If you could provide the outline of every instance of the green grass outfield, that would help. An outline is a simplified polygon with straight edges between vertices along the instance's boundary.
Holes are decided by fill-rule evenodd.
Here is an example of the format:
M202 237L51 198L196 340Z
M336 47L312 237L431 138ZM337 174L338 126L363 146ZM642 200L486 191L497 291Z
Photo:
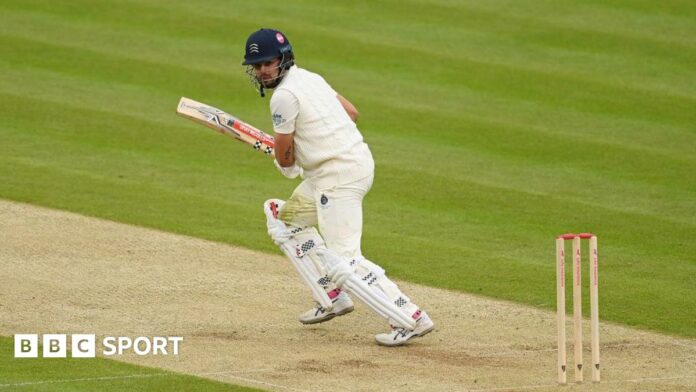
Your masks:
M133 1L2 1L0 5L0 197L42 205L277 253L266 233L261 203L269 197L287 197L296 184L276 172L269 158L173 114L180 95L218 106L261 128L270 129L269 102L254 93L240 64L246 35L264 25L286 31L301 66L320 73L361 111L359 126L377 159L376 182L365 203L364 253L397 278L549 308L555 307L554 234L588 230L600 235L600 319L691 338L696 337L696 243L696 10L689 1L466 1L297 2Z

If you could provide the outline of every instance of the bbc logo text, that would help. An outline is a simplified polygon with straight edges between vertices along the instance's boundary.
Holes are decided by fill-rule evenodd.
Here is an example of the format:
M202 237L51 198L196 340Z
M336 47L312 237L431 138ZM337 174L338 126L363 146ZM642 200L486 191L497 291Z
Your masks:
M95 358L97 351L97 338L95 334L74 334L70 335L62 334L14 334L14 358L39 358L39 341L42 347L41 356L45 358L66 358L68 354L68 347L70 347L70 357L75 358ZM179 355L180 345L184 337L142 336L133 338L125 336L106 336L100 340L101 354L105 356L123 355L131 352L139 356L154 355Z

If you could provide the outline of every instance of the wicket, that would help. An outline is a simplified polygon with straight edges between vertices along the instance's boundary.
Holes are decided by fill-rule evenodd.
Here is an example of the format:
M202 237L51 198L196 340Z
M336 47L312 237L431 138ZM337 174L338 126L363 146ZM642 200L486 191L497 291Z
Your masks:
M558 382L565 385L567 381L566 364L566 336L565 321L566 317L565 308L566 303L565 294L565 240L572 240L573 264L573 306L574 328L574 349L575 381L579 383L583 381L582 315L582 300L581 289L582 285L581 268L581 239L588 239L590 256L589 262L590 284L591 342L592 364L592 382L600 382L599 331L598 306L598 257L597 238L594 234L586 233L578 234L564 234L556 237L556 263L557 277L556 281L557 295L558 360Z

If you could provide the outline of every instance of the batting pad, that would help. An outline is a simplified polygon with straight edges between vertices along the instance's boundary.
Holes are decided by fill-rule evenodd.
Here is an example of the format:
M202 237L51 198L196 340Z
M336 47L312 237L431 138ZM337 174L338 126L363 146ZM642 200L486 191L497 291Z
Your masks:
M409 297L404 294L395 283L386 276L384 269L364 257L354 260L354 265L355 271L367 285L371 287L390 301L408 315L412 315L419 310L418 306L412 303Z
M333 305L332 300L326 292L331 291L336 287L328 277L319 257L316 254L316 248L325 247L323 240L315 228L296 228L291 226L286 228L291 236L291 238L283 243L280 248L296 268L301 278L310 289L314 300L320 304L324 309L331 309ZM270 229L271 225L280 225L285 228L285 224L276 218L277 211L284 202L282 200L272 199L264 202L264 209L267 219L267 223ZM275 207L271 208L271 203L275 203Z
M411 330L415 328L416 321L392 301L387 294L378 287L368 284L359 273L354 272L348 261L341 258L333 252L325 248L317 249L317 253L325 265L329 275L336 285L359 299L384 318L388 319L390 323L399 327L403 327Z

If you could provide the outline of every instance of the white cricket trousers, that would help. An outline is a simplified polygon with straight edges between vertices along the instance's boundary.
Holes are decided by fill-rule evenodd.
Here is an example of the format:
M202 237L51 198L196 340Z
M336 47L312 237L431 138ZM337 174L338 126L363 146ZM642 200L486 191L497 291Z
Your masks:
M287 224L298 227L317 226L328 248L345 258L354 259L362 256L360 247L363 223L362 202L364 197L371 188L374 176L370 174L368 177L343 185L338 185L328 188L320 188L313 184L311 180L303 180L279 211L278 218Z
M328 249L349 260L362 259L361 240L363 219L362 210L362 202L364 197L371 188L374 176L370 175L364 178L348 184L334 186L330 188L322 188L314 186L310 181L305 180L296 188L291 196L279 210L278 218L287 224L298 227L317 226L325 242ZM415 304L389 279L384 274L384 270L375 264L366 260L362 264L370 263L373 267L366 266L367 270L361 271L373 277L380 276L375 286L379 286L380 294L397 305L405 313L415 319L420 315L419 307Z

